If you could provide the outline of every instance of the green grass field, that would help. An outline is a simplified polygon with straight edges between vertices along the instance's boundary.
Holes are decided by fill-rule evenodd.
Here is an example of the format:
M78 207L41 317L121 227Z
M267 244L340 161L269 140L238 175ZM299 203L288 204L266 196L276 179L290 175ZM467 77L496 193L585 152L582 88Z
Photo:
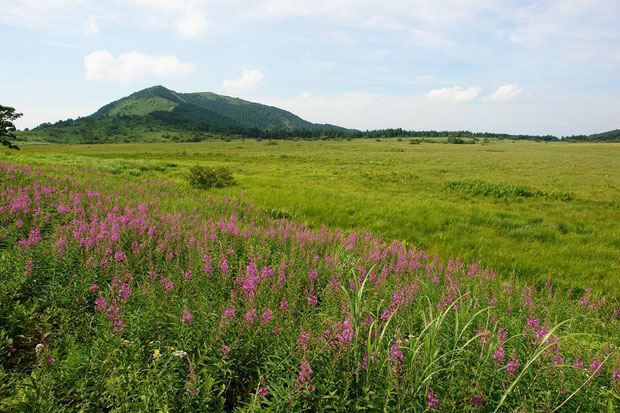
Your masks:
M186 185L187 168L195 164L228 166L233 170L238 183L235 187L209 190L218 194L241 194L274 216L288 216L315 226L324 224L345 229L368 230L387 239L399 239L438 254L441 258L458 257L468 262L477 261L497 269L502 277L538 281L550 278L568 287L605 289L607 293L618 296L620 292L620 144L583 144L495 141L484 144L464 145L433 143L410 144L409 140L297 141L277 141L234 140L193 143L91 145L87 146L26 146L19 152L1 151L2 159L14 159L36 164L90 165L126 175L154 176Z

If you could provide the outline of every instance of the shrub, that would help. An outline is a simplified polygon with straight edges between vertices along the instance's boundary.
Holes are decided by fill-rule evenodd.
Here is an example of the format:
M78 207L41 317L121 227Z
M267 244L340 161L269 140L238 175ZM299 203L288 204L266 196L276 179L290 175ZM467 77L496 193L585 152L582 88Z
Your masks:
M197 165L190 168L188 178L190 185L199 188L207 189L213 187L221 188L234 185L236 182L230 169L225 167L212 167Z
M475 139L469 140L465 140L461 138L455 137L448 137L447 142L447 143L454 144L475 144L476 140Z

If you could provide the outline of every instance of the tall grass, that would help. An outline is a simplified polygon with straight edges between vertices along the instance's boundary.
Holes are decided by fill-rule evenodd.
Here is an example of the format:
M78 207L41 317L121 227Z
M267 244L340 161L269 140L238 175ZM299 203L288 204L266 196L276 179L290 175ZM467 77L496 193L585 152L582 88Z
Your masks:
M506 199L514 197L529 198L545 198L554 200L569 201L574 198L570 193L558 191L547 192L524 185L509 185L478 180L473 182L461 181L451 181L445 182L442 186L443 190L483 196L502 199Z

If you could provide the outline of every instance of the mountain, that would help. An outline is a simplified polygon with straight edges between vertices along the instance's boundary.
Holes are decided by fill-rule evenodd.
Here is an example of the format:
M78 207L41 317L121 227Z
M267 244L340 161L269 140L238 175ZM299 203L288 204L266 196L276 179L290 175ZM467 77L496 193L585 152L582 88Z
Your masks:
M279 132L289 135L297 131L345 131L346 129L332 125L311 123L283 109L208 92L186 93L179 93L161 86L155 86L134 93L104 106L91 115L73 120L60 121L53 124L45 123L22 135L23 139L60 143L81 143L177 140L200 140L210 134L262 136L266 134L276 136Z
M92 116L137 115L145 115L159 111L164 111L178 114L182 117L195 119L201 113L212 117L213 112L234 121L236 125L263 130L288 130L311 129L336 127L332 125L326 125L316 124L306 121L291 113L282 109L227 96L220 95L210 92L184 93L178 93L161 86L156 86L137 92L103 107Z

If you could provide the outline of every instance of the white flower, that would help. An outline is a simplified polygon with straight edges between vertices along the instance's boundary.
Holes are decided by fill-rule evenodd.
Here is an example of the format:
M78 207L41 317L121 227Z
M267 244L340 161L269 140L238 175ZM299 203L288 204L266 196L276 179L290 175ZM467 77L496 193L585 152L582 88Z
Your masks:
M177 350L173 352L173 356L180 358L182 358L186 356L188 354L184 351L180 350Z

